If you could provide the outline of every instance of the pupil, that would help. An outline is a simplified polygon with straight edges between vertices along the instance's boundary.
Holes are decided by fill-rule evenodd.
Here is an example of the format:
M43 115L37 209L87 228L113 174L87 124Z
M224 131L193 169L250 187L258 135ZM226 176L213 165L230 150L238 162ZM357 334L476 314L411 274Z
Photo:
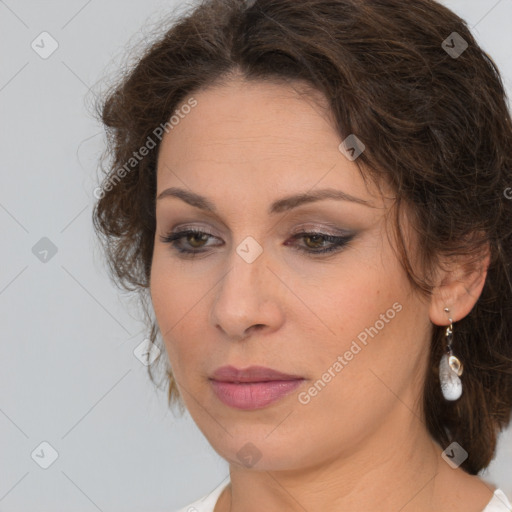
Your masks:
M202 238L204 242L205 235L203 234L199 234L191 233L193 234L189 234L189 242L190 244L191 240L196 240L196 241L200 238ZM191 244L192 246L196 246L196 244L192 243ZM200 246L200 243L199 244Z
M312 236L308 236L308 240L313 241L313 245L319 245L314 243L317 242L318 243L322 241L322 237L318 235L310 235Z

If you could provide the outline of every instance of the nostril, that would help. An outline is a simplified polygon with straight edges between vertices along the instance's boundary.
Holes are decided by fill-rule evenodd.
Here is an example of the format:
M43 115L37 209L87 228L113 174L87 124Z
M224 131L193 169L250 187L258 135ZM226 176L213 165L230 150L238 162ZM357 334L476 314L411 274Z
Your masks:
M266 326L263 324L254 324L253 326L249 327L246 331L247 333L252 331L253 330L260 330Z

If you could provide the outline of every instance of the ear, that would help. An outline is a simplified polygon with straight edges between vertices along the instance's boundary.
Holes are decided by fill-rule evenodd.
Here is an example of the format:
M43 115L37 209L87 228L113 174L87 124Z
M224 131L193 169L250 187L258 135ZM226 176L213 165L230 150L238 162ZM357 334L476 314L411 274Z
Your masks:
M452 318L453 322L460 320L469 314L480 296L487 276L487 271L490 261L490 251L489 244L486 244L481 256L477 261L470 262L468 258L459 257L455 260L443 260L443 269L439 268L437 275L437 283L432 292L429 312L432 323L442 326L449 325L449 318ZM444 311L446 307L450 309L448 313Z

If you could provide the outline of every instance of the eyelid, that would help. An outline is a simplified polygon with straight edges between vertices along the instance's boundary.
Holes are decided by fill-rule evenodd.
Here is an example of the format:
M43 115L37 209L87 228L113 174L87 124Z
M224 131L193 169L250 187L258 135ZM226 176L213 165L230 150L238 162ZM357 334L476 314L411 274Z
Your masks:
M299 224L291 230L291 236L305 232L309 233L313 232L333 236L344 236L352 234L353 230L343 229L330 222L325 222L317 224L312 222ZM200 231L215 238L219 238L221 236L208 226L202 225L198 226L190 223L186 224L179 224L174 227L167 233L176 233L189 230Z
M182 225L178 225L172 229L169 233L174 233L172 234L178 233L189 230L192 231L199 231L206 234L210 235L210 236L218 238L219 237L215 234L213 232L209 227L203 226L191 225L186 224Z
M347 230L342 230L336 227L321 226L310 223L311 224L302 224L291 230L291 236L304 233L317 233L336 237L337 236L343 236L351 234L351 232ZM219 238L219 235L215 234L209 227L185 224L183 225L179 225L173 228L169 233L173 234L189 230L194 231L199 231L212 237Z
M314 232L332 236L342 236L350 234L351 232L347 230L343 230L329 223L328 222L326 226L325 223L323 226L312 224L302 224L298 226L292 230L292 235L305 232Z

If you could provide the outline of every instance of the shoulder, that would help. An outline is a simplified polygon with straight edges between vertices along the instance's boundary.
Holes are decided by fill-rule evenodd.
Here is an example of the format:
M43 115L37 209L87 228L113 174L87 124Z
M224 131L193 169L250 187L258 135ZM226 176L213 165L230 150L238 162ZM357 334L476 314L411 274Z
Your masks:
M453 469L446 465L441 465L436 478L439 483L435 504L438 510L445 510L453 512L467 512L467 510L478 510L482 512L512 512L509 500L502 490L498 488L490 481L478 475L473 475L469 474L460 468Z
M215 506L223 490L230 484L229 478L228 481L224 481L218 486L210 492L192 503L175 511L176 512L214 512Z
M512 512L512 505L509 500L505 494L501 489L497 488L494 492L493 496L491 500L487 506L482 512Z

